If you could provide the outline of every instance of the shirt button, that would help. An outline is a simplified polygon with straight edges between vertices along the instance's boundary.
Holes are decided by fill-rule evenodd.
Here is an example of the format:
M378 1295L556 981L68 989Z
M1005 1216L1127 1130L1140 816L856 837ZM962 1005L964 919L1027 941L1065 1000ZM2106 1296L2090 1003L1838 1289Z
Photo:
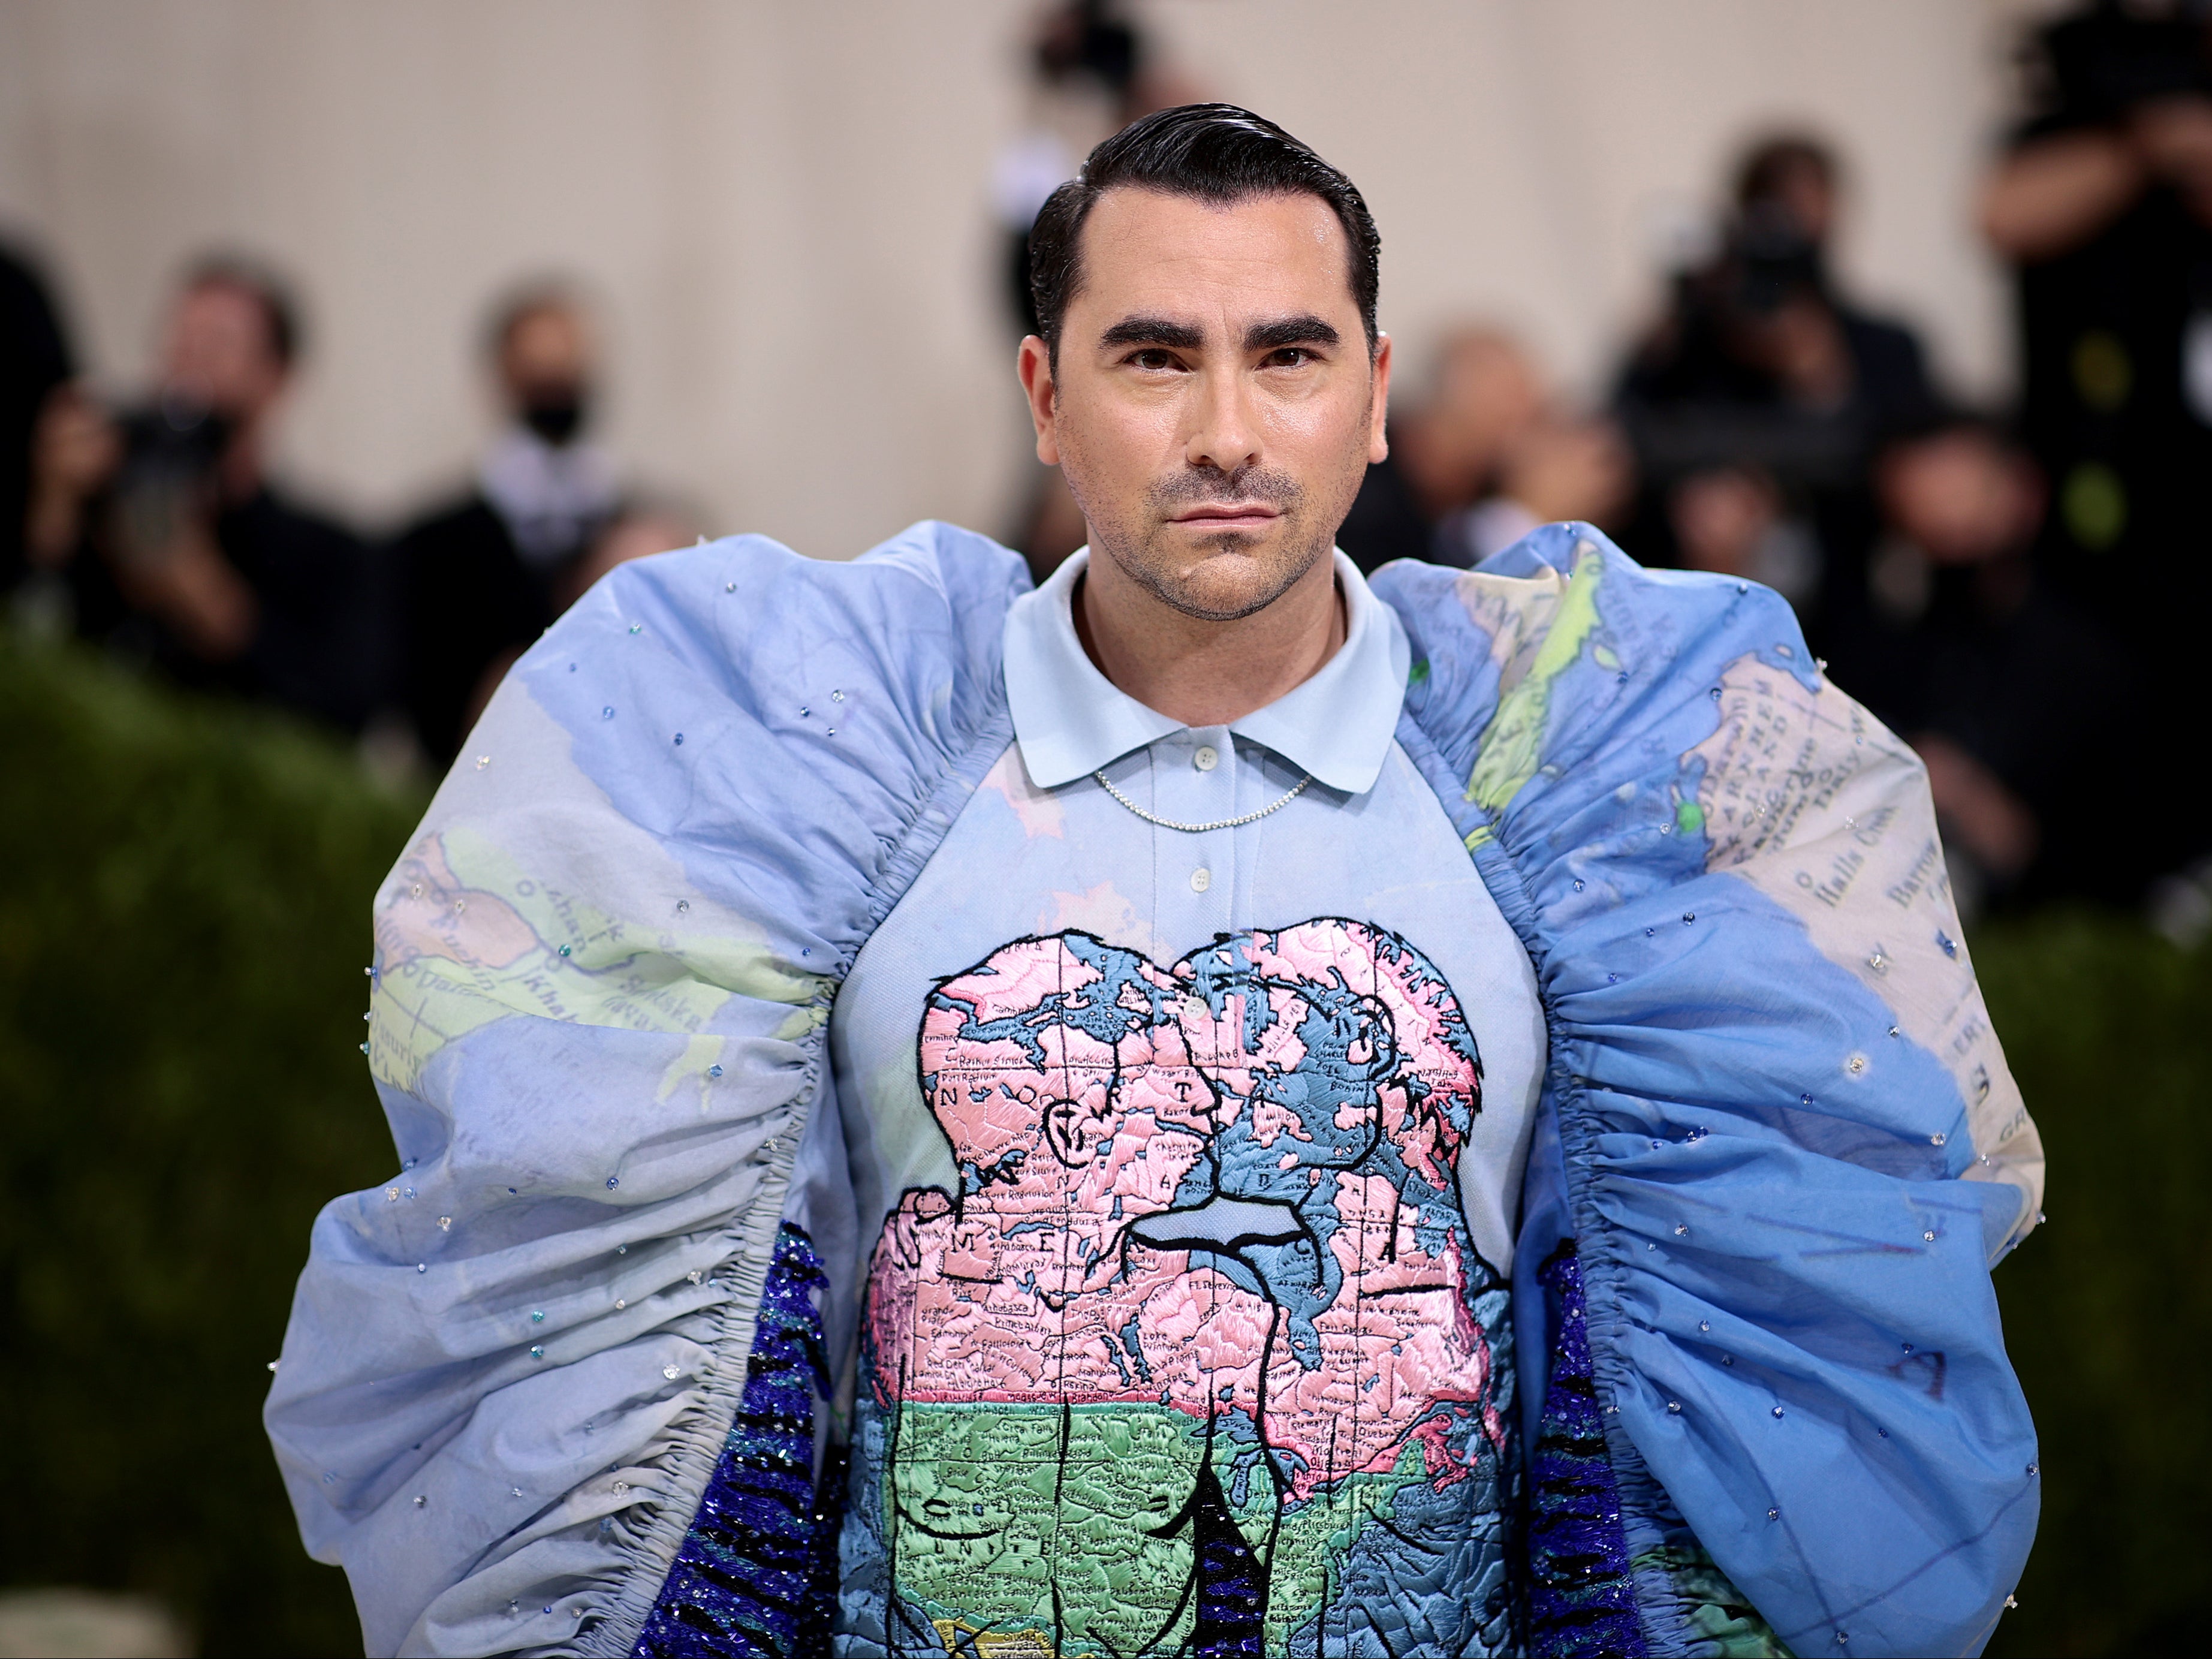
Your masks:
M1212 745L1201 745L1194 750L1193 757L1194 764L1200 771L1210 771L1215 769L1218 762L1218 753Z
M1190 886L1194 892L1204 894L1210 887L1212 879L1209 869L1200 867L1193 872L1190 878Z

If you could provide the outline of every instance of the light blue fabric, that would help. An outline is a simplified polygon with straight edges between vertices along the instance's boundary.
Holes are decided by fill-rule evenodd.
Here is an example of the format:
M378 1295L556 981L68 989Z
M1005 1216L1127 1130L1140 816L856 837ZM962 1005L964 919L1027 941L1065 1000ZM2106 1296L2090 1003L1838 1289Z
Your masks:
M1533 1373L1551 1346L1534 1273L1559 1239L1575 1241L1589 1288L1590 1340L1638 1573L1639 1608L1656 1651L1688 1651L1691 1607L1656 1559L1686 1529L1796 1650L1918 1654L1978 1651L2025 1560L2039 1504L2033 1425L2006 1359L1988 1266L2033 1224L2041 1154L1996 1046L1947 896L1922 774L1911 753L1824 681L1783 600L1756 585L1640 569L1587 526L1552 526L1470 574L1401 564L1378 574L1375 587L1406 619L1418 666L1401 735L1472 840L1477 864L1536 961L1552 1025L1552 1077L1531 1161L1516 1279L1527 1409L1542 1398ZM1515 582L1553 593L1547 631L1516 638L1529 613ZM1516 715L1540 728L1508 771ZM1714 747L1732 724L1743 737L1729 754Z
M854 565L816 564L748 537L623 567L567 616L511 674L379 897L372 1064L404 1164L386 1186L334 1201L318 1220L266 1417L310 1549L348 1568L371 1652L627 1651L682 1541L735 1409L775 1227L794 1190L831 1190L823 1022L842 975L1010 740L1000 630L1026 580L1015 557L964 532L924 524ZM1524 1402L1541 1399L1544 1297L1525 1281L1557 1242L1574 1241L1589 1287L1590 1344L1637 1570L1638 1614L1655 1653L1711 1650L1699 1603L1668 1550L1693 1538L1798 1652L1978 1651L2027 1553L2037 1506L2033 1426L2005 1358L1988 1265L2033 1224L2041 1156L1972 983L1917 762L1818 673L1783 602L1753 586L1639 568L1585 526L1550 526L1474 573L1393 566L1372 584L1411 641L1410 689L1397 729L1536 964L1552 1038L1515 1268Z
M370 1652L628 1651L685 1534L742 1391L757 1302L787 1189L810 1182L792 1146L823 1106L823 1024L836 983L1011 735L1000 690L998 626L1026 578L1012 556L962 532L927 525L854 566L818 565L750 537L624 567L575 606L509 675L379 897L371 1063L404 1164L387 1185L334 1201L318 1219L266 1417L310 1552L349 1570Z

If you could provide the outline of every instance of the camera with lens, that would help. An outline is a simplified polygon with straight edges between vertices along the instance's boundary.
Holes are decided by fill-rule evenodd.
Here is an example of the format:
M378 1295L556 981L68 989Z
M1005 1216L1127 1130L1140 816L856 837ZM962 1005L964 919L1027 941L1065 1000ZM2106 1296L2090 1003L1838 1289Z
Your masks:
M160 568L173 557L179 538L193 522L206 520L215 511L217 470L232 435L230 423L216 412L184 398L167 398L153 406L126 412L117 419L122 453L108 490L107 538L114 558L125 570L143 573Z
M1820 250L1791 217L1763 204L1747 208L1732 232L1705 297L1724 327L1730 322L1765 320L1794 299L1823 297L1827 283Z
M1778 330L1790 323L1792 307L1815 307L1833 322L1833 304L1821 249L1788 214L1753 203L1735 222L1723 247L1709 263L1679 276L1673 325L1666 347L1624 394L1617 408L1644 477L1662 489L1695 474L1720 470L1757 470L1787 489L1825 490L1849 482L1863 436L1840 414L1796 410L1776 402L1771 362Z

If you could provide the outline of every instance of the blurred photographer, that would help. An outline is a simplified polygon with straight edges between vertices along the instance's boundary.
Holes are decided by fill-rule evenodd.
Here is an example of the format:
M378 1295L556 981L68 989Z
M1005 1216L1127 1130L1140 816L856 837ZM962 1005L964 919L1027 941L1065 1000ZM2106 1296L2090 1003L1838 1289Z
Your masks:
M1389 454L1367 469L1358 494L1338 534L1337 544L1365 573L1401 557L1470 568L1546 522L1583 519L1609 528L1634 494L1632 466L1618 430L1609 420L1589 418L1565 407L1523 343L1495 326L1474 323L1453 329L1438 345L1424 387L1405 398L1389 418Z
M1980 206L1985 236L2017 269L2027 439L2051 482L2055 511L2041 546L2047 572L2073 601L2129 640L2143 663L2156 708L2196 706L2194 631L2212 590L2212 506L2203 482L2212 475L2212 5L2193 3L2098 5L2045 27L2029 44L2032 112L1987 182ZM2159 815L2156 865L2174 868L2212 849L2203 823L2172 813Z
M30 495L31 453L40 414L54 389L72 377L71 356L61 319L44 276L34 259L0 243L0 601L15 599L18 615L26 615L16 591L25 574L23 538Z
M264 475L273 419L290 381L299 343L295 310L270 275L241 261L218 258L193 268L173 303L164 332L160 380L149 404L118 414L104 410L78 383L61 386L48 398L34 436L30 497L25 521L25 561L64 586L79 633L125 658L150 663L185 684L271 702L347 732L358 731L374 699L377 615L365 549L349 531L276 493Z
M1010 313L1017 337L1036 332L1039 324L1030 286L1030 231L1054 190L1075 175L1081 159L1094 145L1128 124L1159 109L1201 100L1206 94L1158 53L1156 43L1129 15L1123 0L1048 0L1031 21L1026 51L1029 70L1022 128L994 159L993 188ZM1025 555L1039 582L1085 541L1087 527L1057 468L1024 467L1025 483L1007 541Z
M1859 308L1837 290L1828 253L1838 212L1838 167L1819 141L1792 133L1767 139L1747 152L1737 169L1734 216L1718 256L1678 276L1669 312L1635 353L1618 384L1617 409L1647 488L1631 544L1685 565L1751 577L1782 591L1814 628L1829 585L1850 582L1871 517L1866 470L1880 437L1933 403L1923 350L1909 328Z
M2046 491L2038 466L2003 425L1964 410L1935 413L1884 447L1875 470L1882 527L1869 559L1863 601L1833 644L1835 672L1874 712L1911 742L1926 765L1954 890L1966 915L1991 902L2069 896L2130 898L2141 880L2130 838L2112 834L2114 810L2136 769L2132 716L2140 699L2131 663L2039 579L2032 555L2046 512Z
M604 377L595 336L580 301L563 285L535 284L511 295L494 309L485 337L486 356L501 424L461 497L434 506L401 534L395 554L403 591L402 679L408 711L424 750L441 765L449 762L508 665L566 607L573 570L617 515L622 495L613 459L587 436Z

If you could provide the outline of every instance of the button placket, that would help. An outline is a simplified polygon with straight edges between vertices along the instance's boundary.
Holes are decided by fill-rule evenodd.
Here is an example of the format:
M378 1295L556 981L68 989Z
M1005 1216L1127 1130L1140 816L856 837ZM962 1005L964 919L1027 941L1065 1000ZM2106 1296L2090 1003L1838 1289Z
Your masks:
M1223 928L1234 884L1234 832L1224 830L1196 834L1162 829L1154 835L1163 922L1182 918L1166 930L1178 934L1188 930L1202 937ZM1162 739L1154 750L1152 775L1158 813L1182 823L1216 823L1237 815L1241 771L1226 729L1202 728Z

